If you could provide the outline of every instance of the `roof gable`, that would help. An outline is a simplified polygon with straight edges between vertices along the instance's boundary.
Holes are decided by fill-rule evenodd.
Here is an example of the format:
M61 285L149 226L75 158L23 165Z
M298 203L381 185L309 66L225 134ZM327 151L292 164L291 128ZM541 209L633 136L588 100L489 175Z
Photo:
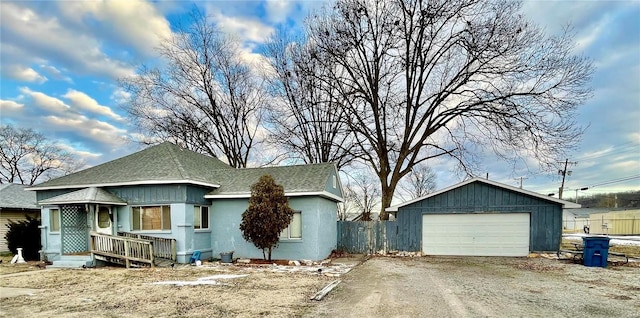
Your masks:
M39 184L29 189L38 190L65 188L75 188L95 186L109 186L143 184L182 183L191 183L214 187L218 186L219 180L215 174L215 170L235 170L218 159L200 154L180 147L169 142L165 142L124 157L117 159L74 173Z
M547 196L531 191L522 189L490 180L481 178L473 178L443 189L425 196L392 206L386 209L389 212L393 212L398 211L399 208L430 198L435 197L444 193L478 182L490 185L509 191L514 192L542 200L559 204L564 208L578 208L582 205L571 202Z
M30 209L39 209L36 203L37 199L35 193L29 191L25 191L26 186L19 184L8 183L0 185L0 208Z

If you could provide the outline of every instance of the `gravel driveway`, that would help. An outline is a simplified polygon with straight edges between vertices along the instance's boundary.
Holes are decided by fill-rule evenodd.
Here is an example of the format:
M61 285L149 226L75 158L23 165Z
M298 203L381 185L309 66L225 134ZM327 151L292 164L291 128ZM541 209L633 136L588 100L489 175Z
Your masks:
M557 317L640 317L640 268L623 266L604 268L594 268L543 258L430 257L403 258L376 257L367 261L345 276L343 282L322 301L318 303L307 312L309 317Z

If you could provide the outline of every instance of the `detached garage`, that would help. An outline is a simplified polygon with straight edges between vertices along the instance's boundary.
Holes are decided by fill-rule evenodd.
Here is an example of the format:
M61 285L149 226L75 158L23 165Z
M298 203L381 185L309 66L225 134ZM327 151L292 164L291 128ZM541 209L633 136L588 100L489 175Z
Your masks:
M411 251L421 251L427 255L498 256L526 256L532 251L555 251L559 248L562 232L562 208L578 208L580 205L485 179L474 178L426 196L388 208L389 212L396 213L396 241L394 245L400 250Z

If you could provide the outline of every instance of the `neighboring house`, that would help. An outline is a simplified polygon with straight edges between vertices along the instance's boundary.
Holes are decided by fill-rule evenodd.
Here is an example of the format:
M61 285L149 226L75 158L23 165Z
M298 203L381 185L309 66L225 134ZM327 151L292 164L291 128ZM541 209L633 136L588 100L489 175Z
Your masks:
M32 187L42 208L43 250L48 259L54 261L93 261L89 252L92 239L96 234L133 236L142 235L175 240L175 254L178 262L187 264L195 251L200 251L202 259L217 257L221 253L234 251L234 257L261 258L263 252L244 240L239 229L242 213L247 209L251 185L257 182L262 175L269 174L283 186L290 205L296 212L290 226L283 233L278 247L273 250L273 259L303 259L318 260L327 257L336 246L337 203L342 201L342 193L336 167L332 164L320 164L259 168L234 169L217 159L183 149L169 142L165 142L130 155Z
M428 195L387 209L390 213L396 213L396 231L399 235L396 243L397 249L407 251L420 251L428 255L516 256L526 256L532 251L557 251L561 241L563 208L579 208L581 205L485 179L474 178Z
M36 202L36 197L35 193L24 190L26 186L19 184L8 183L10 184L0 184L0 252L5 252L9 251L5 236L8 230L9 220L14 221L19 221L26 220L26 216L39 219L40 217L40 209Z

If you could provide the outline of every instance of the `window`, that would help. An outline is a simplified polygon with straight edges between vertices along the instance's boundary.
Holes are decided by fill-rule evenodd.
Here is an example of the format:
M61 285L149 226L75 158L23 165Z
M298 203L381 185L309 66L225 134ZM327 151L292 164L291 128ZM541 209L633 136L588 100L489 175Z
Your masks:
M209 207L205 206L194 206L194 229L208 229L209 227Z
M132 230L171 230L171 217L170 206L145 206L143 207L132 207Z
M334 174L332 177L332 182L333 180L332 184L334 189L337 188L337 178Z
M53 232L59 232L60 230L60 210L58 209L50 209L50 231Z
M298 239L302 239L302 227L301 212L297 211L294 214L291 222L288 227L283 230L280 235L280 240Z
M109 212L110 212L108 207L100 206L98 212L97 222L98 228L105 229L110 227L111 225L110 215Z

